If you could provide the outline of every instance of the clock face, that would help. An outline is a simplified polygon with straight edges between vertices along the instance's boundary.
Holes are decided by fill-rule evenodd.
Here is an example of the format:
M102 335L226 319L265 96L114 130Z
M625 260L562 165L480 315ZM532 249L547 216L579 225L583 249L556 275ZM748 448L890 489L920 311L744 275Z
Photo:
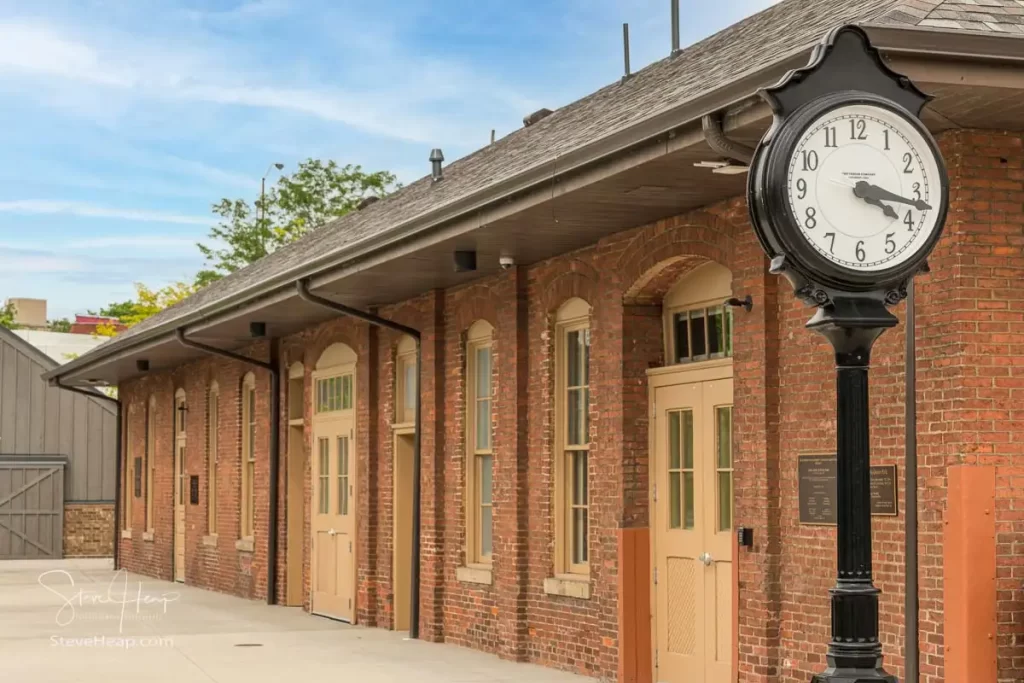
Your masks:
M891 269L914 257L927 243L939 226L943 176L930 145L916 127L903 116L888 109L870 104L853 104L832 109L813 120L799 137L789 161L786 190L788 203L801 234L813 249L839 267L866 273Z

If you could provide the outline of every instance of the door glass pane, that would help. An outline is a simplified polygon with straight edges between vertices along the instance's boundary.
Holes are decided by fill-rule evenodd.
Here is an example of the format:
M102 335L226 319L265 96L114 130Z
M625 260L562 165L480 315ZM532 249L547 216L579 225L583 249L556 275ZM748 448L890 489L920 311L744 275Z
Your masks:
M669 502L669 527L673 529L678 529L681 525L681 474L679 471L669 472L669 485L670 489Z
M338 467L336 475L338 487L338 514L344 515L348 515L348 501L349 497L348 493L349 455L349 441L348 437L338 437L337 442L337 455Z
M692 355L694 358L702 356L707 353L705 334L705 310L690 311L690 327L691 335Z
M718 503L719 531L726 531L732 528L732 472L718 472Z
M694 474L691 470L683 473L683 479L684 489L683 493L684 511L684 529L693 529L695 525L694 512Z
M318 484L318 512L321 514L327 514L329 510L329 440L325 438L321 438L318 442L319 453Z
M680 458L681 450L680 446L681 438L681 413L677 411L669 412L669 469L680 469Z
M717 437L717 463L718 468L732 468L732 445L731 441L732 431L732 407L716 407Z
M693 469L693 449L694 445L693 426L693 414L691 410L681 411L682 419L682 442L683 468L688 469Z

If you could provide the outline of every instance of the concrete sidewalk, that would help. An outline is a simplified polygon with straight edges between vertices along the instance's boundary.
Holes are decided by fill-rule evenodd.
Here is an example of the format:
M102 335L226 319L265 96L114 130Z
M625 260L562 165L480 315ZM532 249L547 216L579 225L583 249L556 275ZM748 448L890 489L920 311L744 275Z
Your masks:
M115 575L108 560L67 560L42 562L10 561L0 563L0 680L4 683L307 683L470 683L528 681L535 683L588 683L589 679L528 664L511 663L486 654L458 647L403 640L401 635L379 629L354 627L306 614L299 609L276 607L135 575Z

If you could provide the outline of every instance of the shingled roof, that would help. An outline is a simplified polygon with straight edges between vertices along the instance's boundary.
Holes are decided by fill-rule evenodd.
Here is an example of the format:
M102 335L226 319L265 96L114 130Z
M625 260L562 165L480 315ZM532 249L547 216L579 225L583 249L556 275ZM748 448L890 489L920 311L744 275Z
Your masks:
M306 276L327 258L343 259L351 252L434 211L478 194L499 182L549 164L566 152L586 146L727 84L745 74L756 72L816 43L831 27L852 23L908 27L933 27L963 31L1024 32L1024 0L785 0L640 71L624 82L617 82L561 108L534 125L526 127L447 166L444 181L436 184L426 177L359 211L353 212L330 223L257 262L210 285L189 298L130 329L66 367L82 365L125 348L211 310L227 300L242 298L273 281Z

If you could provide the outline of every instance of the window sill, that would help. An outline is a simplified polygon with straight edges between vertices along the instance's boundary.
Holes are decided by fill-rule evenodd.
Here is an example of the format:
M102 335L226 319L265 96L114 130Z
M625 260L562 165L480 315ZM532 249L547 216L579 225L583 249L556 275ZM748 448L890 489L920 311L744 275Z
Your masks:
M149 542L153 542L155 535L153 531L145 531L142 536L143 541Z
M254 538L247 538L239 539L235 542L235 546L236 550L250 553L254 552Z
M456 568L456 579L461 582L484 585L493 585L493 579L492 568L484 566L464 566Z
M132 530L130 529L122 529L121 532L120 537L123 539L129 539L129 541L132 537Z
M210 547L216 547L218 544L218 535L216 534L209 535L203 536L202 541L202 545Z
M576 576L564 575L554 577L546 578L544 582L544 592L549 595L555 595L583 599L590 599L590 579L589 575L582 575Z

